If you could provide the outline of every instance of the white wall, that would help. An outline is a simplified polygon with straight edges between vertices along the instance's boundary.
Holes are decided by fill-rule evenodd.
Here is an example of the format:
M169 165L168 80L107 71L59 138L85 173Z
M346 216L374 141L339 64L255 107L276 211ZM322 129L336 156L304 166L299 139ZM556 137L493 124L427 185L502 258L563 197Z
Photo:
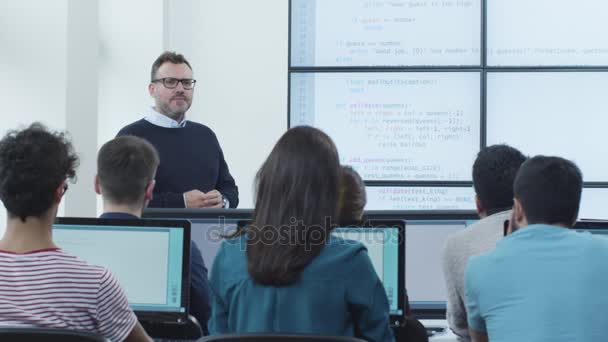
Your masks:
M98 0L68 0L68 6L67 27L66 88L66 124L65 129L71 133L73 144L80 158L80 166L77 171L77 182L70 189L64 201L67 216L93 216L97 213L95 209L96 199L90 175L95 173L97 146L97 126L89 124L96 121L98 114L97 108L98 78L97 68L98 44L97 40L90 37L98 37Z
M239 208L251 208L253 204L253 179L257 170L277 140L287 127L288 0L268 0L262 1L240 0L204 1L186 0L169 2L168 15L168 48L184 53L194 67L194 77L198 80L195 91L195 99L188 115L189 119L201 122L211 127L217 133L230 169L239 187L240 197Z
M164 29L163 0L101 0L99 4L99 45L98 68L99 85L98 92L98 116L93 124L97 127L98 132L97 139L98 148L106 142L115 137L117 132L124 126L141 118L144 112L152 103L149 97L147 89L151 64L154 60L163 50L163 34ZM97 207L97 213L101 213L101 200L98 196ZM87 176L92 183L94 173Z
M0 85L0 137L9 130L24 127L34 121L39 121L53 129L66 129L66 76L67 16L68 0L45 1L33 0L21 0L19 1L0 1ZM0 211L0 234L5 231L6 213L3 205Z
M198 81L193 106L187 118L209 125L217 134L240 192L240 208L253 207L252 183L255 173L287 125L287 82L288 2L284 0L249 1L243 0L22 0L0 2L0 71L1 135L7 130L38 120L53 128L70 130L81 159L77 185L68 191L65 214L75 216L92 216L100 209L92 189L96 150L115 135L120 128L142 117L143 113L152 102L147 92L151 63L166 48L185 54L191 63ZM4 210L0 210L0 222L4 222Z

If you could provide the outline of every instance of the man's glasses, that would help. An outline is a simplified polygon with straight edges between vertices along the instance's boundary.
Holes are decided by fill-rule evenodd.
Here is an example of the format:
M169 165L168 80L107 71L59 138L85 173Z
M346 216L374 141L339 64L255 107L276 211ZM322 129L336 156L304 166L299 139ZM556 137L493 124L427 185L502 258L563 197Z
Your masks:
M194 79L179 79L168 77L167 78L163 78L152 80L152 82L162 82L164 86L165 87L169 89L173 89L177 87L178 83L182 82L181 83L184 89L189 89L187 90L193 89L196 82L196 80Z

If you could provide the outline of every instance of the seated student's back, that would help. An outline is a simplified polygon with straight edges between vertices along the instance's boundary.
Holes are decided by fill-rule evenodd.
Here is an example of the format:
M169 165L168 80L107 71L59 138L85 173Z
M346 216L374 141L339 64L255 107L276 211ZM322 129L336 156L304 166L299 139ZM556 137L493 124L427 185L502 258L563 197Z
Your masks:
M477 292L469 302L469 308L474 329L488 332L491 341L597 341L606 340L606 329L608 321L604 312L608 306L608 265L608 239L547 225L534 225L517 232L499 242L495 252L482 258L470 258L467 283L470 291Z
M101 335L113 341L150 341L128 304L127 299L116 279L108 270L100 266L95 266L66 253L52 241L52 225L60 203L67 190L67 180L74 178L78 159L74 153L71 145L62 134L49 132L41 125L35 124L22 131L8 133L0 142L0 198L7 209L8 217L6 231L0 242L0 327L15 327L55 328L90 332Z
M354 336L357 328L363 330L367 338L386 340L391 336L388 331L388 304L383 287L374 270L366 250L362 244L332 236L321 252L301 273L297 282L287 286L264 286L253 280L248 274L246 254L241 246L246 246L246 235L224 243L218 255L213 269L217 266L222 274L216 274L212 271L212 287L219 289L218 299L230 309L209 327L217 332L276 332L307 333Z
M509 235L500 240L492 251L470 258L465 273L465 292L468 323L473 341L484 341L488 339L494 342L523 341L530 342L559 341L570 342L605 341L608 318L604 311L608 305L608 265L608 240L588 234L581 234L569 229L577 219L583 181L580 171L572 162L558 157L537 156L522 163L514 182L514 204L510 219Z
M361 243L341 239L331 235L332 222L338 213L340 173L339 160L335 146L325 133L310 127L296 127L285 133L262 166L257 176L257 197L252 223L223 243L215 260L210 279L213 302L209 329L211 334L234 333L297 333L356 336L375 341L392 341L393 337L389 325L389 305L385 290L375 272L365 248Z
M102 196L103 204L103 213L99 218L110 219L139 219L142 215L144 209L152 198L155 185L155 176L160 160L156 149L148 142L142 138L134 136L120 136L107 142L100 148L97 159L97 174L95 178L95 191ZM190 290L189 313L197 319L202 328L204 333L208 333L206 326L210 313L207 269L203 260L201 252L195 243L191 240L190 247Z

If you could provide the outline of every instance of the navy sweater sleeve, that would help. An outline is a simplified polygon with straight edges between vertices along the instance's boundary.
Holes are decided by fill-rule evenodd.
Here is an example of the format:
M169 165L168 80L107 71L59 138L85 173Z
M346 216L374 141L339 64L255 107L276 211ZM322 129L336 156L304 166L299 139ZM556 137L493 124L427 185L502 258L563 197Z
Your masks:
M238 189L230 172L217 138L211 129L204 125L188 121L184 128L165 128L154 125L143 119L122 128L117 135L132 135L141 137L149 141L158 151L160 158L160 163L156 176L156 184L152 201L150 202L149 207L185 208L183 193L196 189L205 192L217 190L227 198L232 209L238 206Z
M194 242L191 242L191 261L190 265L191 275L190 311L190 313L197 319L204 333L208 335L207 324L211 313L210 300L210 293L208 281L208 271L204 263L201 252Z
M223 195L228 199L230 208L237 208L239 201L238 194L238 190L236 186L234 178L231 175L224 157L222 150L220 148L220 162L219 175L218 179L216 183L216 189Z

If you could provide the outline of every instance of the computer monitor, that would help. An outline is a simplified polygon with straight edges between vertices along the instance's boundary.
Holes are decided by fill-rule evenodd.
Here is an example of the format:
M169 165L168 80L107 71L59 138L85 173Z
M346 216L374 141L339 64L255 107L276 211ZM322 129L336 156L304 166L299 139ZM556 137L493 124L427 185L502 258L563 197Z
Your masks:
M184 220L114 219L79 218L62 217L57 219L53 227L53 238L56 244L68 253L76 256L92 264L103 266L110 270L118 280L127 297L130 306L135 312L140 320L147 321L172 322L181 323L187 320L188 311L190 279L190 223Z
M391 321L394 324L401 323L405 314L405 310L404 306L405 300L404 274L405 264L404 233L404 221L389 221L379 220L377 221L369 221L361 225L351 225L344 227L339 227L333 230L332 234L348 240L354 240L359 242L366 246L370 258L376 272L383 284L389 301Z
M588 232L592 234L597 235L608 238L608 221L600 220L587 221L583 220L584 221L579 221L574 225L573 229L579 232Z
M143 217L161 219L173 219L188 220L191 224L191 236L192 240L201 252L205 264L210 275L213 266L214 260L225 237L236 231L239 220L250 220L253 211L249 209L178 209L156 208L149 208L144 211Z
M412 315L419 318L444 318L447 305L447 293L442 266L442 255L448 237L464 229L479 219L477 214L472 211L456 211L432 212L428 211L410 212L369 211L366 216L371 219L378 219L385 218L406 220L405 239L405 285Z
M447 293L442 266L442 255L447 240L449 236L465 229L473 221L463 220L408 220L406 234L406 286L411 307L414 313L423 313L431 311L446 309Z

